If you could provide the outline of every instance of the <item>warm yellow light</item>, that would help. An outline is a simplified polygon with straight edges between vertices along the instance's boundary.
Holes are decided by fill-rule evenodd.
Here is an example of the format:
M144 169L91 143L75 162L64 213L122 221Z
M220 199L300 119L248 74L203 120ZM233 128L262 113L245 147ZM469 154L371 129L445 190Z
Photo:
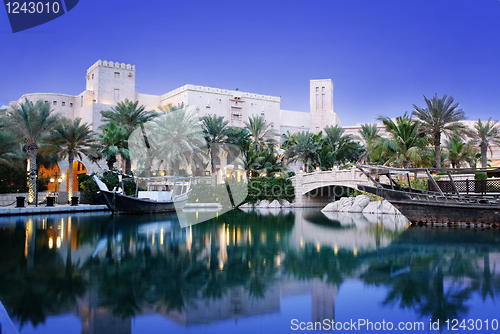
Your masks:
M196 211L196 218L198 221L198 211Z
M51 237L49 237L49 239L48 243L49 249L52 249L53 247L53 238Z
M334 254L337 255L338 253L338 248L336 245L334 248Z
M280 175L279 173L275 173L275 177L277 178L281 176Z
M339 167L337 165L333 165L333 168L336 169Z
M317 252L320 252L320 244L318 243L317 242L316 247Z
M59 178L58 181L60 183L62 183L63 179L61 178Z
M161 176L165 176L165 172L163 170L161 173Z
M316 167L316 171L319 171L320 169L320 167Z
M281 262L280 255L277 256L276 265L279 266L280 266Z
M222 271L224 267L224 265L223 261L220 261L219 264L219 269Z
M29 173L30 169L30 159L27 159L27 170Z
M353 255L356 256L357 256L357 248L354 248L353 251Z
M299 173L303 173L303 169L299 169Z
M61 238L58 236L56 240L56 247L59 248L60 248L61 244Z
M152 245L154 245L155 241L155 234L153 230L152 239Z
M160 235L160 244L163 245L164 239L164 233L163 228L161 228Z
M50 180L51 183L54 183L55 181L54 177L51 177Z
M302 236L300 239L300 248L303 248L304 244Z

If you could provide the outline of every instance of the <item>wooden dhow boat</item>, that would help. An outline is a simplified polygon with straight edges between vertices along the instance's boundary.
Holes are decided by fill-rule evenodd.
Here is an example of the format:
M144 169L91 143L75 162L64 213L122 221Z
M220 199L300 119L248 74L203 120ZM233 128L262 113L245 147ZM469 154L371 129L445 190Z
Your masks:
M108 207L113 213L127 213L138 214L168 212L177 212L183 209L190 195L192 177L160 177L142 178L131 176L138 184L138 181L142 180L147 182L147 191L139 191L137 185L135 196L128 196L123 193L123 186L115 190L109 190L106 185L95 175L92 177L97 184L101 193L102 193ZM119 174L120 184L123 174Z
M491 188L487 182L491 180L470 180L456 181L457 175L451 173L470 173L485 172L490 175L500 175L500 168L472 169L428 169L424 168L402 169L380 166L356 165L375 185L373 186L358 185L359 190L368 192L384 198L394 206L412 223L475 224L484 224L500 226L500 179L492 179ZM430 191L411 188L410 175L416 175L424 173L427 178ZM394 180L395 175L405 178L409 187L404 187ZM432 174L436 172L446 172L439 177L448 178L448 180L436 182ZM382 183L380 180L383 175L389 183Z

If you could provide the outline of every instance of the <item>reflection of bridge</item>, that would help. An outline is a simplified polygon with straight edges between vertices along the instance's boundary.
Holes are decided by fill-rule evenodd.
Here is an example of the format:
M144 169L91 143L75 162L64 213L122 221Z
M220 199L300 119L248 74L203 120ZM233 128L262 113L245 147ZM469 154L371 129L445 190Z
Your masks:
M356 168L352 168L347 170L319 171L308 173L300 173L290 178L295 190L295 200L294 205L297 207L321 207L332 201L335 195L340 197L345 187L356 189L358 184L369 185L373 183L360 171Z

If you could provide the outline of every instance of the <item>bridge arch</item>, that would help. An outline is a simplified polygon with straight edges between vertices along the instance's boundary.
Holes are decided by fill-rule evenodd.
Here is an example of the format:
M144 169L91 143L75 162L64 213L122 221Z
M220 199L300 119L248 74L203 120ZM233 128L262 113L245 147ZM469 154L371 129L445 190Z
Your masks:
M294 187L295 197L295 207L321 207L334 200L335 196L339 196L340 189L347 188L357 189L357 184L368 185L372 185L372 182L360 171L356 168L352 168L347 170L317 171L310 173L300 173L290 178Z

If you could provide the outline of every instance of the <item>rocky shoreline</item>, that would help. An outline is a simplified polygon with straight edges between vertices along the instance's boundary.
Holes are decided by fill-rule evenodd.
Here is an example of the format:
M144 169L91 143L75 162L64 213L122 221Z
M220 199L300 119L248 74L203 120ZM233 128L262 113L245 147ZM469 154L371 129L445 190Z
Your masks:
M356 197L344 197L337 201L328 204L320 211L325 212L339 212L362 213L373 213L377 214L381 213L386 214L401 214L391 203L386 200L382 200L381 202L375 201L371 201L369 197L365 195L360 195Z

